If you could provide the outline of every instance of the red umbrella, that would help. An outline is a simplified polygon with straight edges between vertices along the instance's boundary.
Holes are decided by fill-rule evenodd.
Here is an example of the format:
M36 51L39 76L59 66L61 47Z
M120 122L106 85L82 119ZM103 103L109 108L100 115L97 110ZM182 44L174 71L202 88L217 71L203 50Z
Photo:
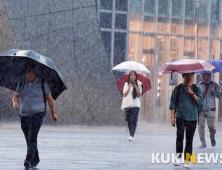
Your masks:
M169 73L178 72L183 74L184 73L197 72L207 70L215 69L215 67L209 62L204 60L190 59L183 59L181 60L173 61L166 63L161 67L159 71L163 73Z
M137 77L139 81L141 81L143 85L143 94L149 90L151 89L151 82L149 78L138 73L137 74L138 77ZM129 73L126 74L118 79L116 82L117 88L117 90L121 92L121 95L123 90L124 84L124 83L128 81Z

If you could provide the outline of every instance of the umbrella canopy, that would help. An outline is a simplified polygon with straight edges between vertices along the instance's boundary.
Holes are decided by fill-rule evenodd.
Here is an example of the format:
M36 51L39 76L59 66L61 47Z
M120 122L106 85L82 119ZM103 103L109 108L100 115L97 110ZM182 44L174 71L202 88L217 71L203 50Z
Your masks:
M137 77L139 81L141 81L143 85L143 94L149 90L151 89L151 82L149 78L138 73L137 74L138 77ZM129 74L125 74L125 75L121 77L116 81L117 89L117 90L121 92L123 91L124 83L128 81Z
M215 69L215 67L209 62L204 60L188 59L183 59L181 60L173 61L166 63L161 67L159 71L163 73L169 73L178 72L183 74L184 73L197 72L207 70Z
M12 90L15 91L17 85L20 80L25 78L25 73L27 64L32 64L36 65L38 77L39 76L47 81L46 82L49 84L51 91L52 97L53 97L55 101L59 95L65 90L67 89L67 88L64 82L60 73L55 66L52 60L49 58L41 55L32 50L25 50L11 49L0 54L0 86L2 86Z
M215 69L209 70L208 69L209 73L211 73L222 72L222 60L218 59L208 59L207 61L211 63L211 64L215 66Z
M125 61L127 62L123 62L119 64L112 68L112 71L116 71L125 72L135 71L140 73L149 74L150 72L143 64L133 61Z

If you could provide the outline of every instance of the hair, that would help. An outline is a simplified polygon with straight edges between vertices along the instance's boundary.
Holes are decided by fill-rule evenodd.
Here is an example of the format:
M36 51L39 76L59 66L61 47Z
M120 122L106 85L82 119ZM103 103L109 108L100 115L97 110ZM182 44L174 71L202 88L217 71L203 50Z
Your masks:
M27 64L26 66L26 70L24 71L31 73L36 73L37 75L37 68L35 64Z
M202 73L202 75L209 75L211 78L211 73L207 72L203 72L205 73Z
M183 73L182 75L183 79L186 75L186 74L190 74L188 73ZM196 73L192 72L190 73L194 75Z
M128 80L128 84L132 83L131 82L131 74L134 73L136 77L136 80L135 81L137 86L138 86L137 79L137 75L136 71L131 71L129 74ZM137 93L135 88L133 88L133 98L135 99L137 97Z

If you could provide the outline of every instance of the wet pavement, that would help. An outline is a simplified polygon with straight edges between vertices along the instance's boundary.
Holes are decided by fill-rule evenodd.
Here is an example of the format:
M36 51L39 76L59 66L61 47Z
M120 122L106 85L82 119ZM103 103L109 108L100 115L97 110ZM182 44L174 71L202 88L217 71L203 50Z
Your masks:
M126 132L124 127L100 127L78 126L65 126L55 125L51 126L43 125L38 138L38 145L41 161L36 169L41 170L75 170L94 169L138 170L157 169L178 170L183 169L183 166L175 167L172 163L164 164L152 164L152 153L175 153L175 137L176 129L167 124L154 124L142 122L139 122L134 142L128 142L128 132ZM26 150L25 140L19 124L4 124L0 123L0 170L24 170L23 162L25 158ZM206 149L199 149L198 147L200 144L197 130L194 139L193 152L200 153L222 153L222 126L217 124L217 132L216 136L217 144L215 148L211 147L210 142L208 129L206 129L206 137L208 145ZM218 163L216 164L191 164L191 169L222 169L222 164Z

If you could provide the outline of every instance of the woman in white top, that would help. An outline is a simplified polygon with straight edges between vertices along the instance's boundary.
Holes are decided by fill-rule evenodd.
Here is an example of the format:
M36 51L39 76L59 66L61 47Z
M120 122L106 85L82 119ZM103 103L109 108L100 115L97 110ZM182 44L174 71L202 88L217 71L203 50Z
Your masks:
M123 95L125 97L130 93L134 94L133 95L133 106L125 110L126 112L126 117L128 124L130 136L130 137L127 139L131 141L134 140L134 135L136 130L138 115L140 107L140 97L142 94L142 83L138 80L137 79L137 74L135 71L131 71L129 75L129 77L128 82L127 82L124 84Z

